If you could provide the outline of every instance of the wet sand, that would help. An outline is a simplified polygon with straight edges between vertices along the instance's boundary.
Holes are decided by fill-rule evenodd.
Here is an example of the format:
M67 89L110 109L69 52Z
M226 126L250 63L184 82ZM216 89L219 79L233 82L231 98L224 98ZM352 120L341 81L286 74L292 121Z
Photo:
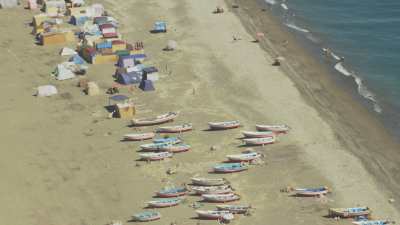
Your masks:
M371 173L380 171L366 166L375 146L385 146L390 152L390 143L375 120L324 76L320 76L322 71L306 53L294 45L289 33L280 33L281 29L273 23L267 25L275 47L282 34L290 42L284 53L288 61L298 73L289 73L286 64L281 68L271 67L271 52L266 43L253 43L253 29L245 11L256 12L253 3L240 1L239 19L231 9L220 15L211 14L217 3L212 0L192 1L184 0L134 1L101 1L109 12L120 21L123 38L131 42L143 40L150 63L160 68L161 80L156 83L156 91L144 93L136 89L124 89L137 103L138 117L161 114L167 111L179 110L181 114L174 123L192 122L196 130L181 136L194 148L190 152L177 155L163 162L149 164L137 161L140 143L120 142L122 135L133 132L151 131L155 127L131 128L128 121L117 119L107 119L106 107L108 100L105 94L93 97L85 96L76 86L77 80L57 82L49 74L63 59L57 53L62 46L46 47L36 46L30 33L31 29L27 24L34 13L22 9L0 10L0 43L4 51L0 55L3 110L1 110L2 138L1 176L4 183L0 188L1 211L0 223L27 224L104 224L112 220L128 221L133 214L143 210L144 202L150 200L154 192L167 185L180 185L196 175L221 177L208 172L213 165L225 160L225 155L241 152L240 130L253 130L256 123L287 123L294 129L289 134L280 137L277 144L255 148L266 155L263 165L253 166L247 172L225 175L243 198L240 202L252 204L256 209L251 217L238 217L233 224L338 224L334 220L323 217L329 207L347 207L359 204L371 206L377 218L399 219L397 210L387 200L390 195ZM189 196L183 205L161 210L163 218L150 224L168 224L175 221L179 224L196 224L195 213L189 205L201 198ZM294 186L329 185L334 192L324 199L292 198L278 190L289 185ZM86 76L99 84L103 91L112 84L112 75L115 68L111 65L91 66ZM220 132L206 132L207 121L239 119L245 127L239 129ZM35 87L49 83L55 84L61 93L50 98L36 98L32 96ZM160 19L168 20L169 32L157 35L149 33L154 21ZM180 50L166 53L161 50L171 38L177 41ZM176 168L178 174L166 175L168 168ZM390 160L384 161L374 155L373 159L389 166ZM215 221L200 221L201 224L215 224ZM211 209L214 204L205 204L202 208ZM232 35L240 37L240 41L233 41ZM210 146L217 146L217 151L210 151ZM222 4L225 9L230 9L229 5ZM339 224L349 224L343 219Z

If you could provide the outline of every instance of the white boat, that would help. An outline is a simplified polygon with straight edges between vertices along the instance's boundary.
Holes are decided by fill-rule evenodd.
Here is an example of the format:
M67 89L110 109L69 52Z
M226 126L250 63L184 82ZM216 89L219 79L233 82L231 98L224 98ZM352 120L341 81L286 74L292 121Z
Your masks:
M327 194L329 191L330 190L326 187L319 187L317 188L297 188L293 189L294 192L296 196L308 196L312 197L313 196L321 196Z
M174 153L178 153L185 152L190 150L191 146L186 144L176 144L174 145L165 145L158 148L159 151L166 151Z
M154 138L155 134L152 132L148 132L150 133L141 133L131 134L127 134L123 136L124 140L129 141L139 141L146 140Z
M194 185L207 186L218 186L227 184L229 182L224 178L200 178L196 177L198 178L191 178L191 180Z
M256 125L256 129L259 131L272 131L278 133L287 133L291 128L289 126L285 125Z
M224 220L229 221L234 219L234 215L228 211L207 210L196 210L196 212L199 218L202 219L207 219L220 220Z
M155 125L164 123L172 121L178 116L178 113L176 112L168 112L170 113L163 114L153 118L134 119L132 121L132 125L135 126L142 126Z
M275 133L272 131L243 131L242 133L244 137L249 138L261 138L275 136Z
M244 141L246 145L261 145L272 144L276 142L276 138L273 136L274 137L259 138L255 138L243 139L243 141Z
M246 151L240 154L228 155L227 156L228 160L232 162L247 162L252 161L258 159L262 157L262 154L257 152L250 151Z
M166 158L169 158L173 156L173 153L167 152L152 152L148 153L145 153L139 154L142 160L146 160L153 161L162 160Z
M191 131L193 128L192 124L188 123L185 124L173 126L166 126L160 127L155 131L158 133L179 133L184 132Z
M198 195L209 194L225 194L233 192L232 188L228 185L224 185L220 186L192 186L191 189L193 191Z
M143 222L147 222L157 220L161 218L161 214L158 212L148 211L147 211L133 215L133 220L136 221Z
M218 205L216 206L218 210L227 211L228 211L234 214L243 214L248 212L251 208L251 206L249 205Z
M222 203L235 201L240 199L240 196L234 193L230 193L226 194L203 194L202 197L205 202L213 202Z
M159 199L147 202L148 207L153 208L162 208L175 206L181 203L182 199L180 198L166 198L162 199Z
M211 130L223 130L237 128L240 126L240 122L238 121L226 121L224 122L209 122L208 124Z

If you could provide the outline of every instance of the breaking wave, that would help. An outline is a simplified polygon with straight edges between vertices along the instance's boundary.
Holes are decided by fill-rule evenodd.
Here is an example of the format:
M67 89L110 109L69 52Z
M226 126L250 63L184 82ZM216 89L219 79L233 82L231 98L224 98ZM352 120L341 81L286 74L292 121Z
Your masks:
M292 29L305 33L310 33L310 31L304 28L298 26L293 23L284 23L285 25L286 26Z
M267 4L274 5L277 3L275 0L264 0Z

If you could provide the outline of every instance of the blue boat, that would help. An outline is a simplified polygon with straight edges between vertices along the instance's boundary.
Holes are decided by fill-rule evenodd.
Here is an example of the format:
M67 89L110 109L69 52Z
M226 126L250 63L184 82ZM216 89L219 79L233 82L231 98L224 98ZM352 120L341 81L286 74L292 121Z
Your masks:
M158 138L154 139L153 143L162 143L177 144L182 142L183 141L179 138L175 137L166 137L162 138Z
M333 208L329 209L329 215L333 217L337 216L340 217L347 218L363 216L368 216L371 212L371 210L367 207L354 207L352 208Z
M296 195L299 196L319 196L327 194L329 191L329 189L328 188L324 186L325 187L311 188L298 188L294 189Z
M133 220L143 222L145 222L157 220L161 218L161 214L159 212L151 211L147 211L133 215Z
M181 198L169 198L165 199L165 198L163 199L156 199L152 201L147 202L148 206L148 207L159 208L170 207L178 205L182 200Z
M360 221L357 221L353 222L353 224L358 225L385 225L391 223L387 220L364 220Z
M227 173L240 172L248 169L249 168L245 165L241 163L222 163L224 164L219 164L213 167L214 172L219 173Z
M179 197L180 196L186 195L187 191L187 189L183 187L184 188L180 187L178 188L174 188L163 190L160 191L156 193L157 196L163 198Z

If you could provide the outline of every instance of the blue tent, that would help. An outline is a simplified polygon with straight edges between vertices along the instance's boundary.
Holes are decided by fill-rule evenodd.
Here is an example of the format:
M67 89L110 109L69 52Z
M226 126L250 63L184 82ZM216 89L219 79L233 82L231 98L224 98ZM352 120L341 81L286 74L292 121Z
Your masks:
M117 79L116 77L118 83L126 85L132 84L136 84L141 82L142 78L142 75L140 73L136 72L132 72L128 73L122 73L117 75Z
M75 64L80 65L85 64L85 60L80 56L76 54L72 56L69 61L74 63Z
M142 80L139 86L139 88L143 90L144 91L154 91L155 89L152 81L150 80Z
M135 56L133 55L126 55L124 56L120 56L117 64L118 67L122 67L122 68L126 67L130 67L135 65Z

